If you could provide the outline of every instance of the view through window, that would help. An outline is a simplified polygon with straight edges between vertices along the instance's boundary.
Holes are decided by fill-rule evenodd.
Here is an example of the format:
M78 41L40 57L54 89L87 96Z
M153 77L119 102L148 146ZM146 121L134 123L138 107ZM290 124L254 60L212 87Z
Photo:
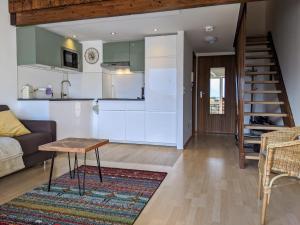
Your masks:
M217 68L211 68L210 71L210 114L215 114L220 115L225 114L225 67L221 67Z

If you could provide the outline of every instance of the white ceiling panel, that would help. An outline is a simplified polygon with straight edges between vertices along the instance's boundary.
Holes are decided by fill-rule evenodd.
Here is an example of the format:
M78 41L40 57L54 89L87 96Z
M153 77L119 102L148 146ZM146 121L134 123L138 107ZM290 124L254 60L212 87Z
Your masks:
M240 6L239 4L233 4L229 5L225 5L205 7L191 9L170 11L157 13L153 13L116 17L77 21L39 25L42 27L59 34L66 36L76 35L77 39L81 41L94 40L103 40L104 42L136 40L141 39L147 36L159 35L175 33L178 31L185 31L193 47L196 52L224 52L233 50L233 44L237 23ZM205 43L204 38L208 35L217 37L217 42L213 44ZM213 25L215 28L213 32L207 33L204 29L206 25ZM111 35L112 32L116 32L118 35ZM157 28L157 33L153 30Z

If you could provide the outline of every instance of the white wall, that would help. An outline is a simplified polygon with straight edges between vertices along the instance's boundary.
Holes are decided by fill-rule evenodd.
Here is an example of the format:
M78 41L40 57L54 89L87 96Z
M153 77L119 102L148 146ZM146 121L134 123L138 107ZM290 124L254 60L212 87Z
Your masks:
M191 74L193 70L193 50L183 30L178 32L177 45L178 50L177 53L177 98L177 148L182 149L192 134L192 89Z
M140 98L141 98L142 92L142 87L144 87L144 82L145 84L144 77L145 77L144 73L140 72L132 72L124 70L120 70L114 71L103 70L103 88L102 86L103 92L103 98L131 98L135 99L139 97Z
M8 11L8 1L0 1L0 47L0 91L0 104L7 104L11 109L16 109L17 97L17 69L16 46L16 28L10 25L10 17Z
M268 13L267 15L269 28L272 32L275 44L276 50L278 55L281 68L290 103L292 108L294 118L297 125L300 125L299 89L300 85L300 28L299 24L300 20L300 0L273 0L268 2Z
M183 108L184 111L183 116L183 143L185 144L189 139L192 135L192 81L193 61L193 50L188 39L187 39L185 35L184 44L184 87Z
M21 91L22 87L27 84L31 85L32 86L36 89L37 88L44 88L48 86L49 85L51 85L53 89L54 97L56 98L60 97L60 94L61 90L60 84L64 77L64 75L60 72L53 70L52 71L48 70L25 66L18 66L18 88L17 90L19 99L20 98L22 98ZM45 91L39 91L35 92L35 97L40 98L47 98L46 94L45 96Z
M258 2L252 2L248 3L247 14L247 35L251 36L260 35L265 35L267 32L267 24L266 17L267 5L267 1L260 1Z
M85 41L81 42L83 49L83 57L82 55L83 63L83 73L75 74L70 74L69 79L73 86L70 89L70 96L77 98L102 98L102 69L101 64L103 61L103 43L100 39L95 41ZM85 51L89 48L94 48L98 50L99 54L99 58L98 62L94 64L90 64L85 61L84 57Z

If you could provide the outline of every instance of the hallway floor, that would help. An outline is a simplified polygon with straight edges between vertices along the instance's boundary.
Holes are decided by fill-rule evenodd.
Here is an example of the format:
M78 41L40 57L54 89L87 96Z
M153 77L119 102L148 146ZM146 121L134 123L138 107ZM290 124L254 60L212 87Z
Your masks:
M154 146L134 146L136 153L131 151L130 154L135 154L133 163L129 160L121 160L125 157L120 157L113 151L105 158L111 161L104 161L101 165L123 168L129 168L162 171L168 172L168 176L139 217L135 225L259 225L260 203L256 198L257 184L257 162L250 162L245 170L239 170L238 165L238 155L233 136L203 135L192 139L187 148L178 158L177 162L172 166L169 162L167 155L178 154L177 150L170 148L168 154L160 154L167 149ZM291 185L275 188L272 193L270 207L267 218L267 225L300 225L300 182L291 181ZM41 166L22 171L7 177L0 179L0 204L5 202L48 181L49 162L45 171ZM66 158L60 155L57 161L54 175L59 176L68 170ZM166 164L162 158L159 164L150 164L141 151L147 149L146 157L153 153L152 159L164 155ZM129 146L120 144L117 148L119 152L124 147L124 152L129 151ZM91 159L88 164L96 164ZM104 154L109 154L108 150Z

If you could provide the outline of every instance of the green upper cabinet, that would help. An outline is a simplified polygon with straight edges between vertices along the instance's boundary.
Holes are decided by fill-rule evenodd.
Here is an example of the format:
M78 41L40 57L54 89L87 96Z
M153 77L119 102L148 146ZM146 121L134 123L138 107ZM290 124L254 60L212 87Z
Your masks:
M36 64L62 68L62 48L66 48L78 52L79 58L79 71L82 71L82 45L77 41L59 35L39 27L33 26L28 27L23 27L17 28L17 57L18 65L32 65Z
M107 43L103 44L103 62L106 63L127 62L129 62L131 71L144 71L145 65L145 44L144 40L137 40L139 41L123 42L117 42Z
M145 44L144 40L138 40L140 41L136 41L130 42L130 70L133 71L144 71L145 69Z
M107 43L103 44L103 62L105 63L124 62L129 62L130 58L130 49L129 42L114 42L110 43Z

